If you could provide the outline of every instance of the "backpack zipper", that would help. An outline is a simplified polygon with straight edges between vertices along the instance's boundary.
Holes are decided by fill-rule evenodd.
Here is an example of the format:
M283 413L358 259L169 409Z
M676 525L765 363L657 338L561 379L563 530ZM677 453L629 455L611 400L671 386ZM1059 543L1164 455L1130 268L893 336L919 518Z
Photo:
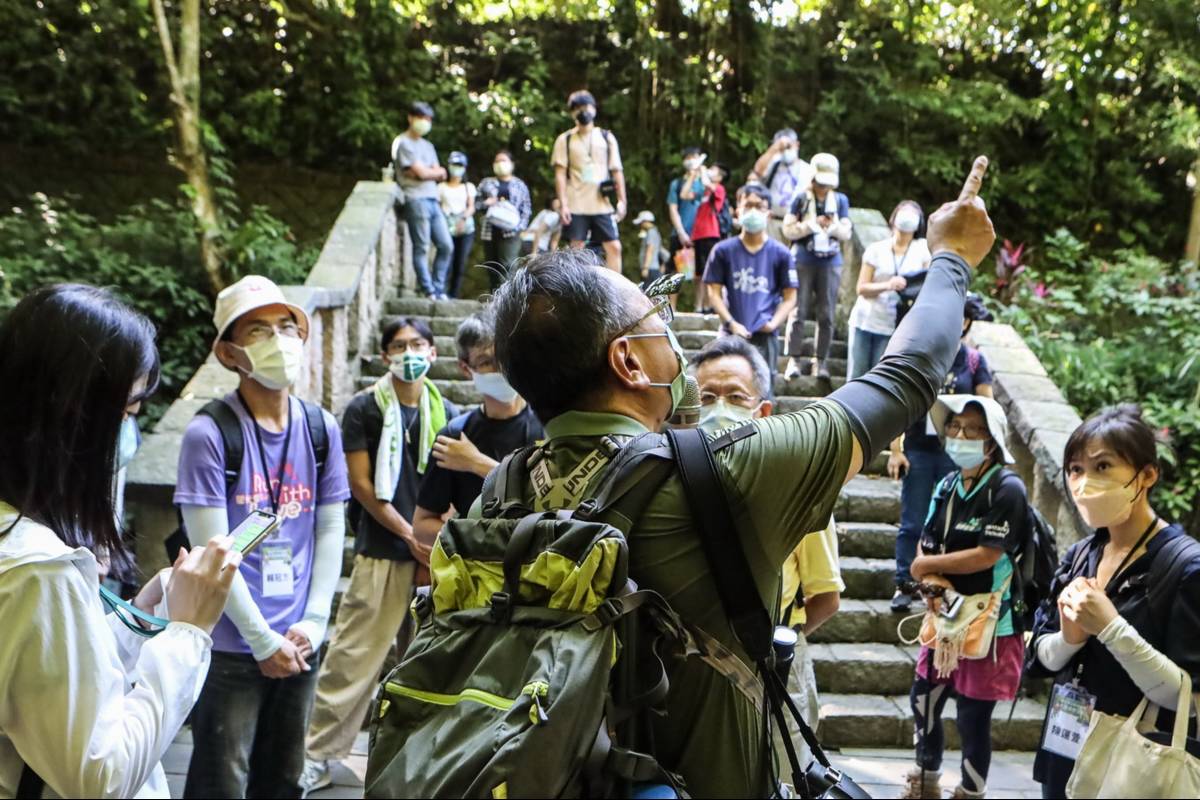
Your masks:
M543 681L533 681L525 686L522 690L522 695L529 695L532 701L529 714L531 723L536 725L549 723L548 712L543 708L542 699L548 697L549 684Z
M531 699L530 720L533 725L546 724L549 720L548 714L543 704L548 697L549 685L546 681L533 681L522 688L521 693L517 698L509 698L474 688L467 688L456 694L439 693L417 689L392 682L386 683L386 692L390 695L431 704L450 707L465 701L474 702L501 711L510 711L520 698L528 695Z

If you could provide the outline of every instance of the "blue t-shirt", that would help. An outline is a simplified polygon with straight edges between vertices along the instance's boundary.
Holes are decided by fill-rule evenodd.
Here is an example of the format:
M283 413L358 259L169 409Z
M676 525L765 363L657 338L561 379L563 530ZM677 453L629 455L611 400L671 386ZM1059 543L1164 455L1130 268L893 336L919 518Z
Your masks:
M738 236L720 242L712 249L703 274L703 282L723 285L727 292L729 309L733 318L753 334L770 320L781 301L783 289L798 287L797 276L790 253L784 246L772 239L766 239L764 246L754 253L749 252Z
M704 184L697 178L693 183L693 199L680 199L679 194L682 184L682 178L675 178L670 185L667 200L668 206L673 204L678 207L678 211L683 228L690 236L696 215L704 196Z
M800 239L795 242L792 249L796 265L813 267L817 266L828 267L842 266L843 262L840 244L834 249L831 255L823 257L818 256L808 249L813 237L812 235ZM801 220L805 218L806 203L813 201L808 191L797 194L790 210ZM846 195L835 191L838 219L845 219L850 217L850 205Z

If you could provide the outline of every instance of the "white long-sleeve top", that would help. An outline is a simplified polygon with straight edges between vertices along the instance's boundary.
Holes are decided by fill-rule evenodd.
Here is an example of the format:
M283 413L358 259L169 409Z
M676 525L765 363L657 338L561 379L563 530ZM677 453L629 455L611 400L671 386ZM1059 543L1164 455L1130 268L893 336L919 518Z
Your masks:
M193 625L172 622L164 631L148 641L132 633L102 607L96 560L88 549L67 547L50 529L24 519L0 539L0 619L4 623L0 665L0 798L14 798L25 762L46 782L46 796L81 797L169 797L168 788L160 761L198 697L207 674L212 639ZM11 524L17 513L0 502L0 531Z

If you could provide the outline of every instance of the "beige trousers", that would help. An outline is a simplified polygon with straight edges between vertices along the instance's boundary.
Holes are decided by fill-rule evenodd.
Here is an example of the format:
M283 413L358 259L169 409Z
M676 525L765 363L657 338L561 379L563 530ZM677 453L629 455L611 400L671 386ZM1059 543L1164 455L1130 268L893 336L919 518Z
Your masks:
M405 624L413 594L416 563L412 561L396 561L356 555L349 585L338 608L334 631L320 668L316 696L307 735L306 748L308 758L315 760L341 760L349 755L355 738L361 728L377 688L381 670L389 651Z

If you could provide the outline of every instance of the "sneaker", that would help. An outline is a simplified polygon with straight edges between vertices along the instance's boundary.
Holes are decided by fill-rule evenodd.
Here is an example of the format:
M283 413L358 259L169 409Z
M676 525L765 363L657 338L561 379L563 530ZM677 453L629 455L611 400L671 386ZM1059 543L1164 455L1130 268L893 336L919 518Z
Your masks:
M912 596L897 588L891 600L890 608L893 613L906 613L910 611L912 602Z
M788 360L784 374L785 379L792 379L798 377L801 373L801 368L796 358L793 357Z
M953 791L951 795L952 800L972 800L976 798L986 798L986 786L983 791L976 792L966 789L960 783Z
M304 797L312 792L332 785L332 778L328 760L312 760L306 758L303 771L299 783Z
M914 767L907 773L905 791L899 796L905 800L941 800L940 771L929 771Z
M820 360L815 362L814 371L814 375L817 377L826 379L830 378L830 374L826 361Z

